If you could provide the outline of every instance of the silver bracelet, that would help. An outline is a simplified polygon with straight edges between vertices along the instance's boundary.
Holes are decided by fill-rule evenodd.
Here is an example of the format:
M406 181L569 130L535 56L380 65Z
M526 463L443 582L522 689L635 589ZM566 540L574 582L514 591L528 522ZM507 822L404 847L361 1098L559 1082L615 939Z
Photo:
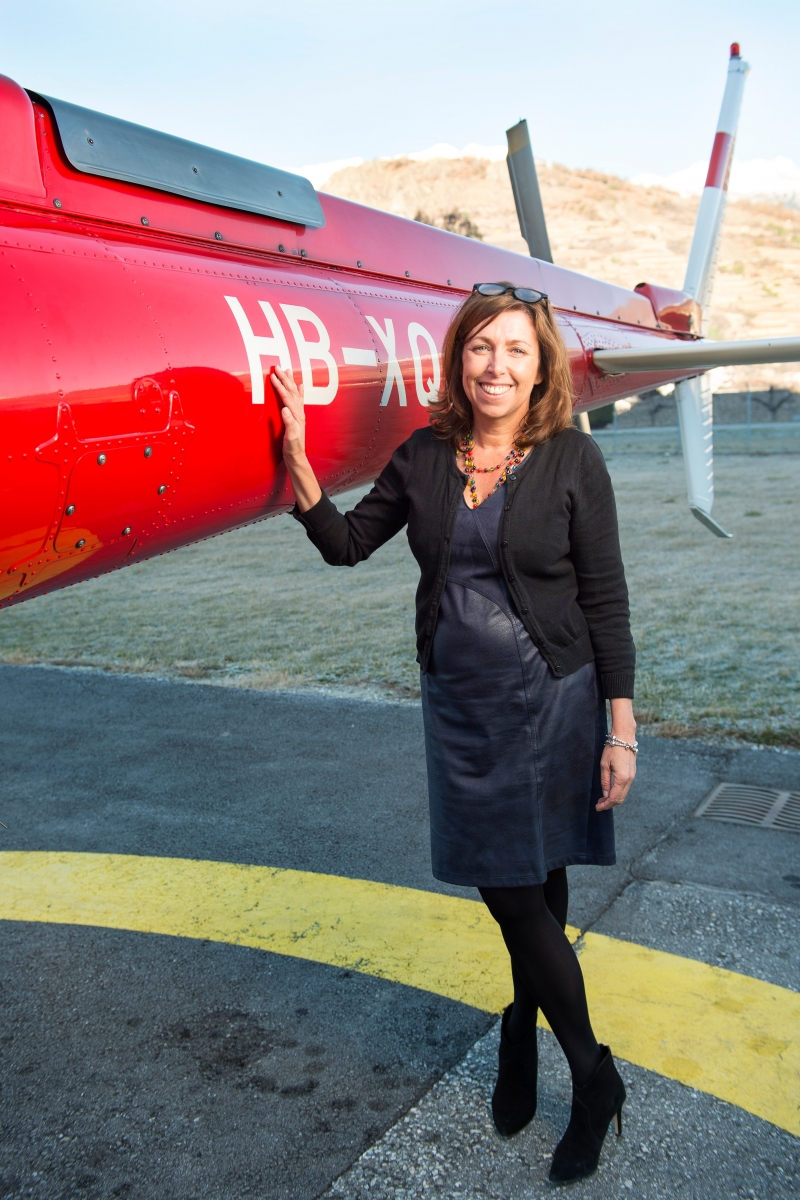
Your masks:
M634 755L638 755L638 740L631 743L618 738L612 734L608 734L605 741L607 745L614 746L618 746L626 749L634 753Z

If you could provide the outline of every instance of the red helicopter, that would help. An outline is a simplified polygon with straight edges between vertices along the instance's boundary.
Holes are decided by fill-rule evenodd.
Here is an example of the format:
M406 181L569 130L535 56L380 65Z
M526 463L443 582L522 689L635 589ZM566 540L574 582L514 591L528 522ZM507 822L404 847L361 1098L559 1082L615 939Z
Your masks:
M548 293L571 356L576 413L675 381L692 512L721 537L726 534L713 520L711 397L701 373L717 365L800 360L800 338L720 343L702 340L702 308L710 290L747 64L733 45L721 115L682 292L645 283L630 291L553 265L526 122L509 129L508 166L529 258L323 194L297 176L38 94L0 76L0 305L3 349L0 358L0 605L9 605L278 513L293 503L281 454L282 422L269 374L275 366L292 367L305 386L309 455L324 488L334 494L374 478L398 443L427 420L426 408L440 387L440 347L451 316L476 281L510 280Z

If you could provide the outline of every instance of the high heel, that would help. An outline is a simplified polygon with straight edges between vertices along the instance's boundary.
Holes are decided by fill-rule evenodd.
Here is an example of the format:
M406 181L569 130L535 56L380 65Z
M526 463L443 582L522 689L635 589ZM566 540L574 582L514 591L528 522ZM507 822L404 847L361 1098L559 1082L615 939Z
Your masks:
M612 1118L617 1136L622 1133L622 1106L626 1098L625 1086L617 1071L608 1046L601 1046L602 1056L599 1064L589 1082L581 1088L573 1088L573 1098L570 1122L554 1154L548 1181L554 1184L566 1184L585 1178L596 1170L604 1139Z
M504 1012L501 1024L498 1076L492 1099L492 1112L495 1125L501 1135L509 1137L517 1133L533 1119L537 1105L538 1046L537 1037L537 1028L535 1024L520 1043L511 1042L508 1037L507 1026L512 1007L510 1004Z

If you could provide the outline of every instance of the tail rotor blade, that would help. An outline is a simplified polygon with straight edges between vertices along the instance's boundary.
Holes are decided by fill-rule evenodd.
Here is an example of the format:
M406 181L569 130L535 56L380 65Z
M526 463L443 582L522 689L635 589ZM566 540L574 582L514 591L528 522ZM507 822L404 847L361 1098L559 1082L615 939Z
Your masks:
M521 233L528 245L530 256L544 261L553 262L542 201L526 122L523 118L518 124L507 130L508 153L507 162Z
M710 382L706 375L678 382L675 387L678 414L685 468L689 505L692 513L697 519L719 537L732 537L710 517L714 497L713 476L713 400Z
M713 285L717 254L727 200L728 183L745 82L750 67L740 56L738 43L733 43L731 50L726 85L706 181L699 208L683 288L704 308L709 301Z
M745 81L750 66L741 59L738 42L731 49L726 85L705 186L699 206L684 284L684 288L704 309L709 302L713 285L720 238L727 200L728 183ZM714 498L713 475L713 408L710 384L706 378L696 378L676 384L676 395L690 507L696 518L719 537L730 537L710 516Z

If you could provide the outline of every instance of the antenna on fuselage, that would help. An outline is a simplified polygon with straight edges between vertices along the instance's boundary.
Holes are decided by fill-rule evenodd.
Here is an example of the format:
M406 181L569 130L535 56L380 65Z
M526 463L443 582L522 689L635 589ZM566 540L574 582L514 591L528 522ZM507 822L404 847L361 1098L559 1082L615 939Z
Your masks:
M517 124L506 131L508 146L507 162L521 233L528 245L530 256L552 263L553 259L548 236L546 222L526 120L522 119Z

